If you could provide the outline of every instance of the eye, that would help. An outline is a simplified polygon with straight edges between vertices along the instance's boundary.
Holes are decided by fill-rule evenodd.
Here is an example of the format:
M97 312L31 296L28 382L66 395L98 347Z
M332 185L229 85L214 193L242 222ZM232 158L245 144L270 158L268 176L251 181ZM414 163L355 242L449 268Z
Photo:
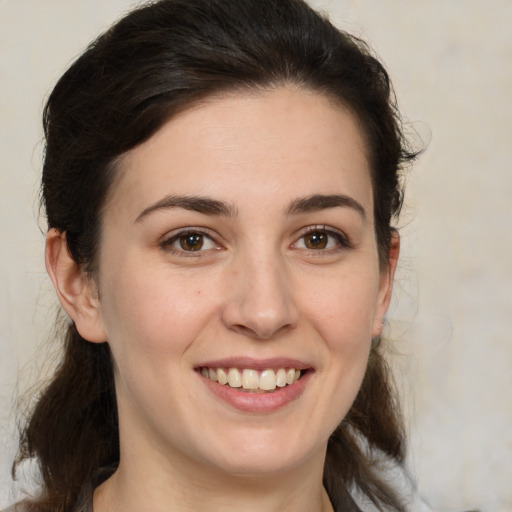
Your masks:
M328 246L330 241L327 233L320 231L313 231L303 236L302 239L304 244L307 249L314 249L319 250L326 249Z
M204 235L197 233L188 233L178 237L175 243L177 243L182 250L189 251L198 251L202 249L204 245L205 241Z
M191 252L199 252L214 249L218 249L219 247L209 235L208 235L199 231L186 230L188 231L183 231L171 236L165 240L161 244L164 249L169 249L176 253Z
M345 235L332 229L328 229L324 227L314 227L306 231L293 245L294 248L299 249L315 251L327 251L350 247L350 245Z

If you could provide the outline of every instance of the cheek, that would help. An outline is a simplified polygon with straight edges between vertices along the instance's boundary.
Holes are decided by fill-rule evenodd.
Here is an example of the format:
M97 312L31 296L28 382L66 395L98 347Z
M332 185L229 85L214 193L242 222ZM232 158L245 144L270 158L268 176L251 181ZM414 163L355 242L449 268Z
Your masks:
M331 350L357 354L361 349L361 343L365 346L371 341L373 324L378 298L378 274L362 275L354 271L353 273L348 272L333 279L326 280L323 287L316 287L316 293L306 293L304 302L308 317L311 318L317 331L321 333L323 338L329 345Z
M377 285L372 280L353 280L347 274L344 279L335 282L331 280L325 283L324 293L308 294L309 300L305 303L304 316L310 319L313 330L320 338L319 351L322 355L318 376L322 383L322 393L317 399L316 408L309 421L318 424L317 428L323 430L325 439L333 432L349 411L359 391L366 369L371 345L372 313L375 309Z
M103 307L107 335L115 366L117 394L119 410L134 423L139 420L133 416L133 407L144 411L143 416L149 418L158 418L161 414L167 415L179 407L178 398L184 399L188 391L180 386L183 369L189 369L188 350L196 341L208 315L208 304L204 303L207 295L189 282L187 287L180 287L178 283L155 277L152 272L141 272L130 279L121 279L113 275L105 282L105 295ZM175 389L176 393L169 393L169 389Z
M131 350L137 352L144 351L144 356L161 356L163 352L183 352L194 339L204 323L214 309L212 299L215 295L207 292L203 283L190 278L183 282L175 275L167 279L164 272L154 269L132 270L119 268L104 279L101 301L103 319L109 342L115 354Z

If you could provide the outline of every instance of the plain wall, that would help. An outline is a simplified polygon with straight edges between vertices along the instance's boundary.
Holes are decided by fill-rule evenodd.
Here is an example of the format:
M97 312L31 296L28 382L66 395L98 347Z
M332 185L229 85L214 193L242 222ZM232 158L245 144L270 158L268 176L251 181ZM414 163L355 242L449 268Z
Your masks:
M484 512L512 511L512 344L509 339L512 310L512 36L512 2L508 0L365 0L311 0L311 4L329 12L335 23L368 41L387 66L413 137L428 142L428 148L408 176L408 193L401 226L403 252L392 310L388 316L389 334L397 353L394 361L407 412L411 444L409 466L416 476L420 493L434 506L447 511L478 507ZM15 492L9 473L15 445L12 405L17 390L35 382L39 366L32 362L47 360L44 345L56 312L56 302L43 265L43 235L38 226L38 183L41 166L41 116L43 101L58 77L87 43L135 2L123 0L0 0L0 317L0 505L8 504Z

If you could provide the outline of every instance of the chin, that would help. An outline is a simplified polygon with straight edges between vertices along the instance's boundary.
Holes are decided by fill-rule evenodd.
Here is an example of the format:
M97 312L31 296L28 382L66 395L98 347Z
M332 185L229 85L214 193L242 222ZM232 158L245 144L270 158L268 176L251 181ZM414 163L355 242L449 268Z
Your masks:
M288 473L297 470L301 465L310 463L311 459L318 458L323 462L327 445L327 439L322 443L312 443L313 439L308 439L295 433L291 437L289 432L277 432L266 429L255 430L251 429L250 431L230 433L224 438L230 442L220 443L214 453L210 453L210 464L225 473L234 476L254 477L275 476Z

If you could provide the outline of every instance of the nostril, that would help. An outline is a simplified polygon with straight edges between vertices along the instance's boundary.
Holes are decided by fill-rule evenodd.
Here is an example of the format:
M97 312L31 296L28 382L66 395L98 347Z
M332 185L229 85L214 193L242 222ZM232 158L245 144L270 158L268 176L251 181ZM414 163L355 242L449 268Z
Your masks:
M291 294L287 290L287 285L276 273L275 269L264 272L266 265L259 265L251 275L244 274L245 278L240 277L236 284L231 287L222 311L222 320L227 328L249 337L256 339L267 340L295 326L298 320L298 313Z
M236 324L231 326L230 325L230 329L243 335L254 339L267 340L275 337L292 328L292 325L290 324L281 325L276 328L272 326L267 326L259 325L254 327L242 324Z

